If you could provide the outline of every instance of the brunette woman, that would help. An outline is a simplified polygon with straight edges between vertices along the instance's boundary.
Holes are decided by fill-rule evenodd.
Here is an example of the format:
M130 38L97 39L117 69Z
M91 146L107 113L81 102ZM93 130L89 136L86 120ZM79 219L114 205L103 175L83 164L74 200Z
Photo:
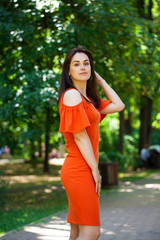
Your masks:
M119 97L100 75L94 71L93 60L91 52L80 47L71 50L66 57L63 67L62 80L60 89L59 100L60 124L59 131L63 133L66 140L66 148L68 152L64 163L61 170L61 177L62 183L67 193L69 209L67 222L71 224L70 240L97 240L100 235L100 213L99 198L101 186L101 178L98 169L98 164L99 154L98 150L99 138L99 124L106 115L117 112L122 111L125 106ZM97 83L102 88L106 96L110 100L101 99L98 92Z

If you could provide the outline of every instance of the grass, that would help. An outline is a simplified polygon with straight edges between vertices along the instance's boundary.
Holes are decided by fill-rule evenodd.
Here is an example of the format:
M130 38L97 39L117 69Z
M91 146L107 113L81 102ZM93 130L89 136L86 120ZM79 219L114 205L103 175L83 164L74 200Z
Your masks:
M1 165L1 170L4 174L6 179L9 180L8 197L5 208L0 214L0 234L3 234L14 229L16 229L32 222L38 221L43 218L54 214L67 208L67 197L60 180L60 172L61 166L54 165L50 165L50 173L46 174L43 173L43 164L37 164L34 168L32 165L25 163L17 164L19 163L11 163L9 164ZM129 181L133 182L140 179L144 178L156 171L154 170L144 170L144 171L124 173L119 173L119 177L120 181ZM108 191L113 191L112 190L102 190L102 194Z
M119 173L119 180L122 181L127 181L134 182L140 180L149 176L153 173L158 172L160 172L159 170L144 169L142 170L133 171L126 173Z
M14 229L17 229L29 223L37 221L43 218L61 211L67 208L67 197L60 180L60 172L61 166L51 165L49 174L43 174L43 168L42 164L38 164L35 168L29 164L6 164L1 166L1 172L2 170L7 181L9 179L8 197L5 209L0 213L0 234L3 234Z
M1 218L0 222L0 227L1 231L0 234L2 234L14 229L16 229L25 225L29 223L37 221L45 217L63 210L68 207L67 206L67 200L66 196L64 192L62 193L54 192L56 193L52 194L44 199L40 197L38 201L32 198L29 202L29 205L28 203L24 204L20 204L20 206L16 207L10 207L6 210L2 212L0 218ZM24 195L24 199L25 197L27 195ZM22 199L21 197L20 200Z

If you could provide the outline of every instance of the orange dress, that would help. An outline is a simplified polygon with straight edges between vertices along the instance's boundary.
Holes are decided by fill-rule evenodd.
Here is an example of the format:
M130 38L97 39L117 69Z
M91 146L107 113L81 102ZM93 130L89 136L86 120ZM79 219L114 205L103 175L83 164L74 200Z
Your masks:
M98 148L99 144L99 122L106 116L99 113L99 111L106 107L111 101L107 100L101 100L101 104L99 109L97 109L82 96L82 102L74 106L68 106L64 105L63 100L64 92L61 97L59 106L60 118L60 123L59 132L63 133L66 140L66 148L68 153L66 157L63 165L61 171L61 180L64 187L66 191L68 199L68 203L69 209L67 222L80 225L93 225L100 226L100 214L99 197L95 189L95 183L89 166L83 157L74 140L73 134L81 131L85 128L90 139L93 148L94 154L98 164L99 154Z

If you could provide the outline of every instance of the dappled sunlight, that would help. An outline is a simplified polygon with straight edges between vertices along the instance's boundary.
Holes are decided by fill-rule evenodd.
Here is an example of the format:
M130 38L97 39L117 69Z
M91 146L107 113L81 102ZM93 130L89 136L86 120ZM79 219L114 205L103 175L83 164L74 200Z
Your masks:
M155 176L154 174L152 178L155 180L160 180L160 174L155 174Z
M123 186L122 185L120 189L118 189L118 192L123 192L121 193L125 192L129 193L130 191L130 193L134 191L134 190L138 190L151 189L160 190L160 184L158 183L150 183L142 185L141 183L141 185L135 184L131 183L133 184L128 184L128 187L125 183ZM139 197L141 196L139 195L138 195Z
M117 190L120 192L133 192L133 189L122 189L124 188Z
M51 193L52 191L52 189L44 189L44 192L47 193Z
M25 175L21 176L11 176L6 178L9 179L10 184L13 185L17 183L33 183L37 184L37 182L47 181L48 182L60 181L60 176L49 176L43 175L45 176L29 175Z
M125 193L125 192L129 193L130 191L130 193L136 190L143 191L144 189L159 190L160 190L160 175L159 173L155 174L154 175L152 178L149 177L144 180L144 183L143 180L136 181L135 183L130 181L121 182L121 186L118 190L118 192ZM138 194L139 197L141 197L144 195Z
M117 235L117 230L122 233L132 233L132 235L135 235L136 234L135 229L131 224L125 223L124 224L118 223L113 223L112 228L114 229L108 229L110 228L109 225L107 229L107 227L105 228L101 228L101 233L102 239L106 239L104 238L106 234L108 237L111 236L117 237L118 233ZM115 231L112 230L115 229Z
M144 185L145 187L151 189L149 188L156 189L160 190L160 184L158 184L152 183L154 184L150 183L152 184L146 184Z
M134 185L133 187L135 188L133 189L142 190L145 188L144 185Z
M34 190L33 189L32 194L36 194L35 195L39 193L39 191L38 190Z
M65 158L52 158L54 159L49 159L49 164L58 165L63 165Z
M129 185L131 185L131 182L129 181L125 181L124 184L128 186Z
M107 235L115 235L116 233L112 231L108 231L104 233Z
M30 238L32 238L36 233L36 238L34 239L45 240L54 240L52 239L59 240L67 240L69 239L70 225L65 223L67 222L66 221L62 221L61 219L57 220L52 220L50 221L46 224L39 224L36 226L29 226L25 227L24 231L28 234L29 232L30 234Z
M58 187L56 186L51 186L51 189L54 190L58 189ZM63 185L62 188L63 189L64 189Z

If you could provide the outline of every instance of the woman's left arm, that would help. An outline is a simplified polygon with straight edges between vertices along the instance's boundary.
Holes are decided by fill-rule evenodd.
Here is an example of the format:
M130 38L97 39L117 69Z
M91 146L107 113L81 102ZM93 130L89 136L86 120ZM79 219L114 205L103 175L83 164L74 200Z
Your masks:
M116 93L106 82L99 74L95 72L96 77L97 79L97 83L101 86L105 93L108 99L112 101L112 103L111 103L102 110L99 112L102 114L108 114L122 111L125 107L125 105L124 104Z

